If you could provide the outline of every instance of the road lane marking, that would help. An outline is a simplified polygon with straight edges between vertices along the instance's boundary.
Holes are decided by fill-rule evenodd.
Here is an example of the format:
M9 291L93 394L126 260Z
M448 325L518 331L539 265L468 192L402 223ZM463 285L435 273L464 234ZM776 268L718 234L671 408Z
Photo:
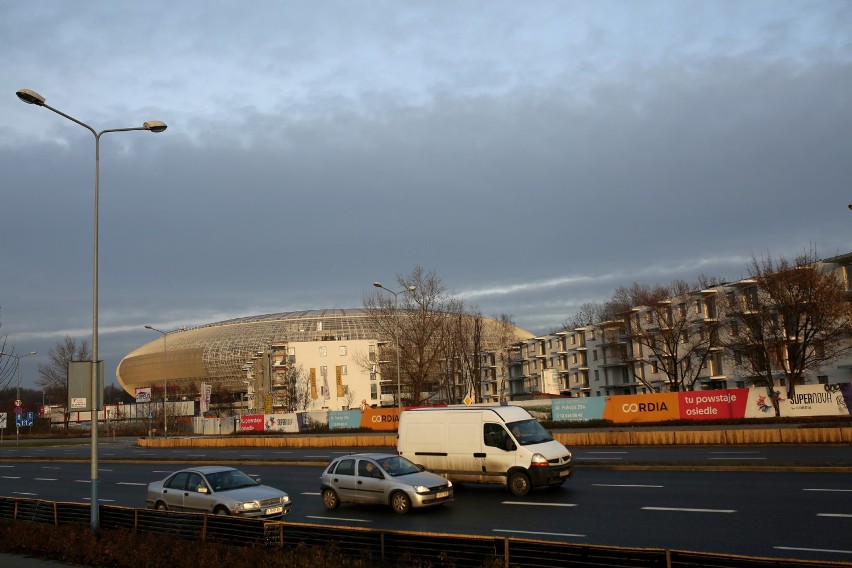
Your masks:
M626 454L629 452L625 451L589 451L588 454L596 454L594 455L601 454Z
M140 486L145 486L149 485L147 483L133 482L118 482L115 484L119 485Z
M662 511L687 512L716 513L734 513L737 511L732 509L712 509L690 508L659 507L641 507L641 510Z
M318 496L322 494L319 492L302 492L301 495Z
M327 455L307 455L304 457L309 458L319 458L328 459L331 457Z
M2 476L3 479L21 479L21 476Z
M42 466L42 469L57 470L61 469L62 468L50 466Z
M37 493L21 492L12 492L13 494L22 495L36 496L38 495Z
M116 500L112 499L104 499L98 498L98 502L113 502ZM91 501L91 497L87 497L89 498L84 498L81 500L86 501Z
M820 517L824 517L845 518L852 518L852 514L836 513L819 513L815 516Z
M566 507L576 507L576 504L562 503L551 503L529 502L505 501L501 504L508 505L515 505L538 506Z
M12 468L16 466L10 465L0 465L0 468Z
M509 530L505 529L492 529L493 532L534 535L565 537L585 538L587 535L583 534L563 533L542 532L532 531Z
M823 488L804 488L803 491L827 492L852 492L852 489L843 489Z
M713 460L766 460L766 457L709 457L706 459Z
M759 451L740 451L731 450L727 451L712 451L707 453L714 454L758 454L761 452Z
M345 518L339 518L319 516L313 516L309 515L305 517L307 518L325 520L337 521L352 522L371 523L373 521L365 519Z
M57 481L57 479L55 478L41 478L37 477L33 479L37 481Z
M575 461L589 460L593 459L594 460L621 460L624 458L620 457L579 457L575 456Z
M74 482L79 483L91 483L91 480L74 480Z
M615 487L638 488L662 488L665 486L659 485L653 485L631 484L592 484L593 486L604 487Z
M781 550L816 552L833 553L848 554L852 554L852 550L823 549L815 548L795 547L779 546L775 546L774 549Z

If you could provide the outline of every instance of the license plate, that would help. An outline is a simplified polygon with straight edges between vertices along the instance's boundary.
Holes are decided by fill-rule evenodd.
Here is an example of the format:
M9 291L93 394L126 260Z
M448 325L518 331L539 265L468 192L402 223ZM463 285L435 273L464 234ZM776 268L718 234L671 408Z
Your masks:
M565 477L569 475L570 474L570 470L563 470L558 473L559 478L560 477Z
M436 498L444 498L449 496L449 491L441 491L443 492L439 492L436 494Z
M266 513L271 515L272 514L277 514L282 512L284 507L280 506L276 506L278 507L272 507L268 509L267 509Z

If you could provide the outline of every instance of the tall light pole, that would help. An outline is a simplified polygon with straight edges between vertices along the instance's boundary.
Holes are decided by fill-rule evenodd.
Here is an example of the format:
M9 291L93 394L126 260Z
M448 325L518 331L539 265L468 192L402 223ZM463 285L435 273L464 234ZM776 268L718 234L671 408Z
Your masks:
M0 352L0 356L7 356L16 359L17 386L16 395L16 405L18 404L17 400L20 400L20 385L21 381L20 370L20 359L38 354L34 351L31 352L26 354L20 355L15 355L11 353ZM19 427L16 419L16 446L19 442Z
M397 395L398 409L401 409L401 392L400 369L400 355L399 332L398 303L398 294L405 292L413 292L417 287L411 284L403 290L395 291L389 289L383 286L381 282L377 281L372 283L376 287L393 294L394 298L394 322L395 330L394 334L395 338L396 362L397 388Z
M145 328L162 334L163 338L163 390L164 388L163 397L163 414L164 438L167 438L167 398L167 332L160 330L149 325L144 325Z
M91 433L91 526L94 530L98 529L99 521L98 494L98 454L97 450L98 372L98 246L99 224L99 155L100 139L103 134L112 132L139 131L150 131L156 133L165 131L167 127L165 123L158 121L145 121L141 127L120 128L97 131L87 124L44 103L46 98L35 92L27 89L21 89L16 92L17 97L24 102L45 108L65 118L82 126L91 132L95 139L95 174L94 197L94 233L93 266L92 349L90 407L92 416Z

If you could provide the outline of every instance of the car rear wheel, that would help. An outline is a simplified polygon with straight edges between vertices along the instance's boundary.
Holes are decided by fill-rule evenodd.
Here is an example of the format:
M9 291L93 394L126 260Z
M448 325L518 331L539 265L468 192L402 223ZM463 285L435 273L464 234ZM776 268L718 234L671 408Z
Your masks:
M411 501L407 494L401 491L398 491L391 495L391 506L395 513L404 514L408 512L411 506Z
M524 473L520 471L514 471L509 476L507 485L511 493L516 496L521 497L528 495L531 489L531 485L529 477Z
M322 491L322 500L325 507L329 511L337 509L340 503L339 498L335 491L329 488L327 488Z
M230 512L226 507L222 506L218 506L214 509L213 513L217 515L220 515L225 516L230 515Z

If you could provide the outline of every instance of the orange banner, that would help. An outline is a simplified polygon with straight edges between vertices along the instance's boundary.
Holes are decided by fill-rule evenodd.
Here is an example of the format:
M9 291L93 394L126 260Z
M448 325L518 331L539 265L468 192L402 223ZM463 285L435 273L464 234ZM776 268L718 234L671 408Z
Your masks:
M400 409L394 408L365 408L361 413L360 427L364 428L368 428L372 430L387 431L394 431L398 429Z
M655 422L680 419L679 402L679 393L662 393L635 395L624 395L608 397L604 408L603 417L616 423L641 422Z

